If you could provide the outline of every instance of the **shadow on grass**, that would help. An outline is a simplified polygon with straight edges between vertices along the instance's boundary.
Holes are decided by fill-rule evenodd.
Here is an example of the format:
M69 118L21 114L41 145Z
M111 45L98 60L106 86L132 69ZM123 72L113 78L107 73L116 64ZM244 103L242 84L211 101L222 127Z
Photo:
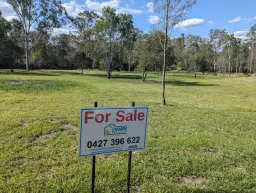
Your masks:
M112 74L111 77L111 79L141 79L142 81L142 77L141 75L137 75L131 74L132 75L124 74L125 75L119 74ZM88 76L103 78L107 78L107 75L105 74L86 74L86 73L83 75Z
M52 76L69 75L81 75L81 73L77 72L66 71L62 70L52 70L48 72L47 71L35 70L36 71L32 70L30 71L14 71L12 74L10 71L4 72L5 71L1 72L0 73L1 74L15 75L32 76Z
M168 80L167 79L166 84L170 84L176 86L220 86L216 84L208 84L196 82L188 82L177 80ZM111 77L111 79L134 79L143 81L142 80L142 76L140 75L133 75L135 74L130 75L126 74L125 75L119 74L113 74ZM161 80L153 80L151 79L158 78L160 77L149 77L148 81L146 78L146 83L151 83L160 84L162 83ZM107 79L107 75L105 74L86 74L84 75L89 76L103 78Z
M199 74L198 73L196 78L195 79L195 75L193 74L188 74L190 73L186 74L174 74L176 75L169 73L168 72L168 76L179 78L184 78L197 80L196 79L212 79L221 78L220 76L216 76L209 74L205 75Z
M195 75L193 74L188 74L190 73L186 74L175 74L175 75L171 73L169 73L166 75L173 77L189 78L195 78ZM204 75L197 75L197 79L198 78L204 77Z
M48 72L46 71L35 70L37 71L30 70L32 71L17 71L13 73L9 72L1 72L0 70L0 74L10 74L14 75L33 76L51 76L70 75L81 75L81 73L79 72L60 70L52 70ZM208 84L196 82L188 82L177 80L168 80L167 79L166 84L170 84L176 86L220 86L216 84ZM130 79L141 80L142 82L142 76L139 74L112 74L111 77L111 79ZM106 73L99 73L95 74L89 73L91 74L84 73L84 76L88 76L95 77L103 78L107 79L107 77ZM157 79L160 77L149 77L149 79L146 79L146 82L151 83L160 84L162 83L161 80L153 80L151 79ZM177 75L178 78L178 76L180 77L184 76L189 77L185 75Z
M53 70L51 71L60 75L82 75L82 72L77 71L73 71L59 70ZM86 71L83 72L86 73Z
M216 84L208 84L196 82L188 82L176 80L171 80L173 81L168 80L167 79L166 84L170 84L174 86L220 86ZM161 81L149 80L146 82L156 83L160 84L162 83Z
M9 73L15 75L32 76L60 76L58 74L50 73L33 72L33 71L24 72L20 71L22 72L19 72Z

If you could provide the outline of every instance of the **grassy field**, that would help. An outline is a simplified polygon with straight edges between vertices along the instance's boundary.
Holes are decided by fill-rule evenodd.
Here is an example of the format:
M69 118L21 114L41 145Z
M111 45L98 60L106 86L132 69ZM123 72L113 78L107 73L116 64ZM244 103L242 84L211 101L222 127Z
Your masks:
M21 71L17 71L13 74L8 74L6 70L0 70L0 192L59 192L90 192L91 158L78 158L79 112L81 107L91 107L94 101L98 101L100 107L117 106L130 106L131 101L135 101L136 105L149 106L149 124L147 138L147 149L133 153L132 184L132 192L156 193L169 192L256 192L256 78L242 77L233 77L199 76L195 79L192 74L178 73L174 75L168 72L167 97L168 107L161 106L161 79L159 75L150 74L146 83L141 82L140 74L130 73L113 73L113 79L107 80L104 72L92 71L81 77L78 71ZM97 156L96 181L97 192L106 193L119 192L125 192L126 185L127 153Z

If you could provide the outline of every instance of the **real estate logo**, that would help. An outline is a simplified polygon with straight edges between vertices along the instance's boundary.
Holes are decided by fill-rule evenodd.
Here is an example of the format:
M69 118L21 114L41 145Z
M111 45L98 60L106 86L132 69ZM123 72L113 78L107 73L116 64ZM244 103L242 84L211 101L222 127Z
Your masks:
M104 134L105 136L112 135L122 135L127 134L127 126L117 126L114 124L110 124L104 128Z

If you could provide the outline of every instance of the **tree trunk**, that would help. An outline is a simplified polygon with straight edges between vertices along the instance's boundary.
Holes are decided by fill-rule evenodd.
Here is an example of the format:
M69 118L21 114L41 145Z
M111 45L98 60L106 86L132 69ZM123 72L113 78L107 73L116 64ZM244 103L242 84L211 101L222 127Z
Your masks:
M239 63L239 73L241 73L241 60Z
M229 65L228 69L229 68L228 70L229 72L229 76L231 73L231 58L230 53L230 49L229 47L228 51Z
M216 72L216 55L217 55L215 50L214 53L214 75Z
M166 6L165 23L165 35L164 50L164 54L163 69L162 86L162 104L165 105L166 105L165 90L165 86L166 86L165 82L166 74L166 57L167 59L166 53L168 42L168 35L169 19L169 9L168 9L170 4L170 0L167 0Z
M112 79L111 78L110 66L107 73L107 74L108 79ZM110 65L110 64L109 63L109 65Z
M25 48L26 62L26 70L29 71L29 53L28 42L28 38L26 35L25 42Z
M163 70L162 85L162 104L165 105L166 105L165 90L165 88L166 84L165 86L166 71L166 51L164 48L164 59Z
M108 70L107 75L108 79L111 79L111 75L112 61L112 40L110 37L109 51L109 59Z
M216 71L216 66L215 57L214 60L214 74Z
M148 72L147 71L143 71L143 82L145 82L147 75Z
M252 41L252 49L251 58L250 71L250 77L252 73L253 60L254 58L254 44Z
M236 75L238 72L238 63L239 59L238 61L238 55L237 55L236 68Z

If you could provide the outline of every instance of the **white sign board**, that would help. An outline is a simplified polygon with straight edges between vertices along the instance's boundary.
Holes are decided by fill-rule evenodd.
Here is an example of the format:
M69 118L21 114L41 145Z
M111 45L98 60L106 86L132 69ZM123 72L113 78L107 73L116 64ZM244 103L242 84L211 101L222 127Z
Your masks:
M146 144L147 118L148 120L148 107L129 107L127 108L93 108L81 109L80 126L80 137L79 152L79 156L90 156L98 154L107 154L117 152L139 150L144 149Z

